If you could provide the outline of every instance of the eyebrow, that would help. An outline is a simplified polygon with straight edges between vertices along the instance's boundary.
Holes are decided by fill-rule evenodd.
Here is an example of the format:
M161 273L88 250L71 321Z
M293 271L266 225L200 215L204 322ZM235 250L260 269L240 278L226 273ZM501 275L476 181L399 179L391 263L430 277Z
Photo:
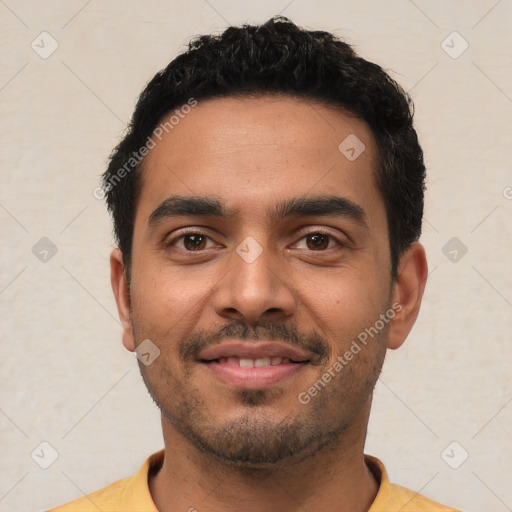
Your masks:
M269 220L274 223L293 217L333 216L346 218L352 220L365 227L369 225L367 216L363 208L349 199L333 195L326 196L300 196L284 200L273 206L268 215ZM223 202L219 199L200 196L180 196L176 195L165 199L151 214L148 221L150 228L155 226L164 219L185 216L229 218L236 214L236 210L227 210Z

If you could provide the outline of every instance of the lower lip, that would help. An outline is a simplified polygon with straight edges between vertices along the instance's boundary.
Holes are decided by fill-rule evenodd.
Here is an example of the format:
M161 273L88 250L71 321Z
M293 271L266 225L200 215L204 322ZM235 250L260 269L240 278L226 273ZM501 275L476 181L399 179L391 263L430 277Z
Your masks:
M222 381L233 386L244 389L258 389L270 387L283 381L293 376L306 366L308 363L289 363L272 366L247 368L231 365L227 363L203 363L200 364Z

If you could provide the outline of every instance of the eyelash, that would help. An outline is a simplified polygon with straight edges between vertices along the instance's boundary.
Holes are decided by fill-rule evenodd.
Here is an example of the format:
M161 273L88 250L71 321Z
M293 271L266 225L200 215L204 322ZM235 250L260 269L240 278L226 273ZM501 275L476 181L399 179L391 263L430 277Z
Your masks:
M333 248L329 248L317 251L311 250L311 252L326 252L333 249L337 249L342 248L347 246L343 243L337 238L330 233L321 229L316 229L306 233L304 233L298 241L302 240L309 236L318 234L329 238L329 243L331 240L335 241L338 247ZM190 231L183 232L178 236L167 242L164 242L164 247L167 249L171 249L175 246L176 242L182 239L187 236L191 236L196 235L205 237L211 240L213 239L201 231L191 229ZM205 251L205 249L200 249L196 251L179 248L179 250L189 253L201 253Z

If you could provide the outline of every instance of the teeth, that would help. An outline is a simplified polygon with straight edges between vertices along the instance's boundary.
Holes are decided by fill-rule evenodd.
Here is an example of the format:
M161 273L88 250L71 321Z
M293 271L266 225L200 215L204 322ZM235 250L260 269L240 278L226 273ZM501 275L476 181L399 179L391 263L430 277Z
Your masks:
M286 357L264 357L256 359L246 358L241 358L233 356L228 357L222 357L217 360L219 364L226 364L233 366L247 368L259 367L276 366L282 364L286 364L290 362L290 359Z
M254 367L263 367L270 366L270 358L266 357L267 358L261 358L254 361Z

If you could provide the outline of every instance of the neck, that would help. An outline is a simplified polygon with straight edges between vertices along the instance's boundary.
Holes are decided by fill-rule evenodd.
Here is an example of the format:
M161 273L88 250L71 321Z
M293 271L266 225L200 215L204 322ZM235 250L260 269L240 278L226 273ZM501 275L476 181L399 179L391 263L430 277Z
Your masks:
M339 512L364 512L368 510L378 491L378 484L365 463L363 452L369 409L334 439L330 440L313 454L304 454L264 467L250 467L230 463L200 451L177 431L166 419L162 419L166 453L162 469L149 480L149 487L154 502L160 512L169 512L177 510L206 510L213 512L232 510L243 510L247 512L259 512L263 510L279 510L285 512L332 510Z

